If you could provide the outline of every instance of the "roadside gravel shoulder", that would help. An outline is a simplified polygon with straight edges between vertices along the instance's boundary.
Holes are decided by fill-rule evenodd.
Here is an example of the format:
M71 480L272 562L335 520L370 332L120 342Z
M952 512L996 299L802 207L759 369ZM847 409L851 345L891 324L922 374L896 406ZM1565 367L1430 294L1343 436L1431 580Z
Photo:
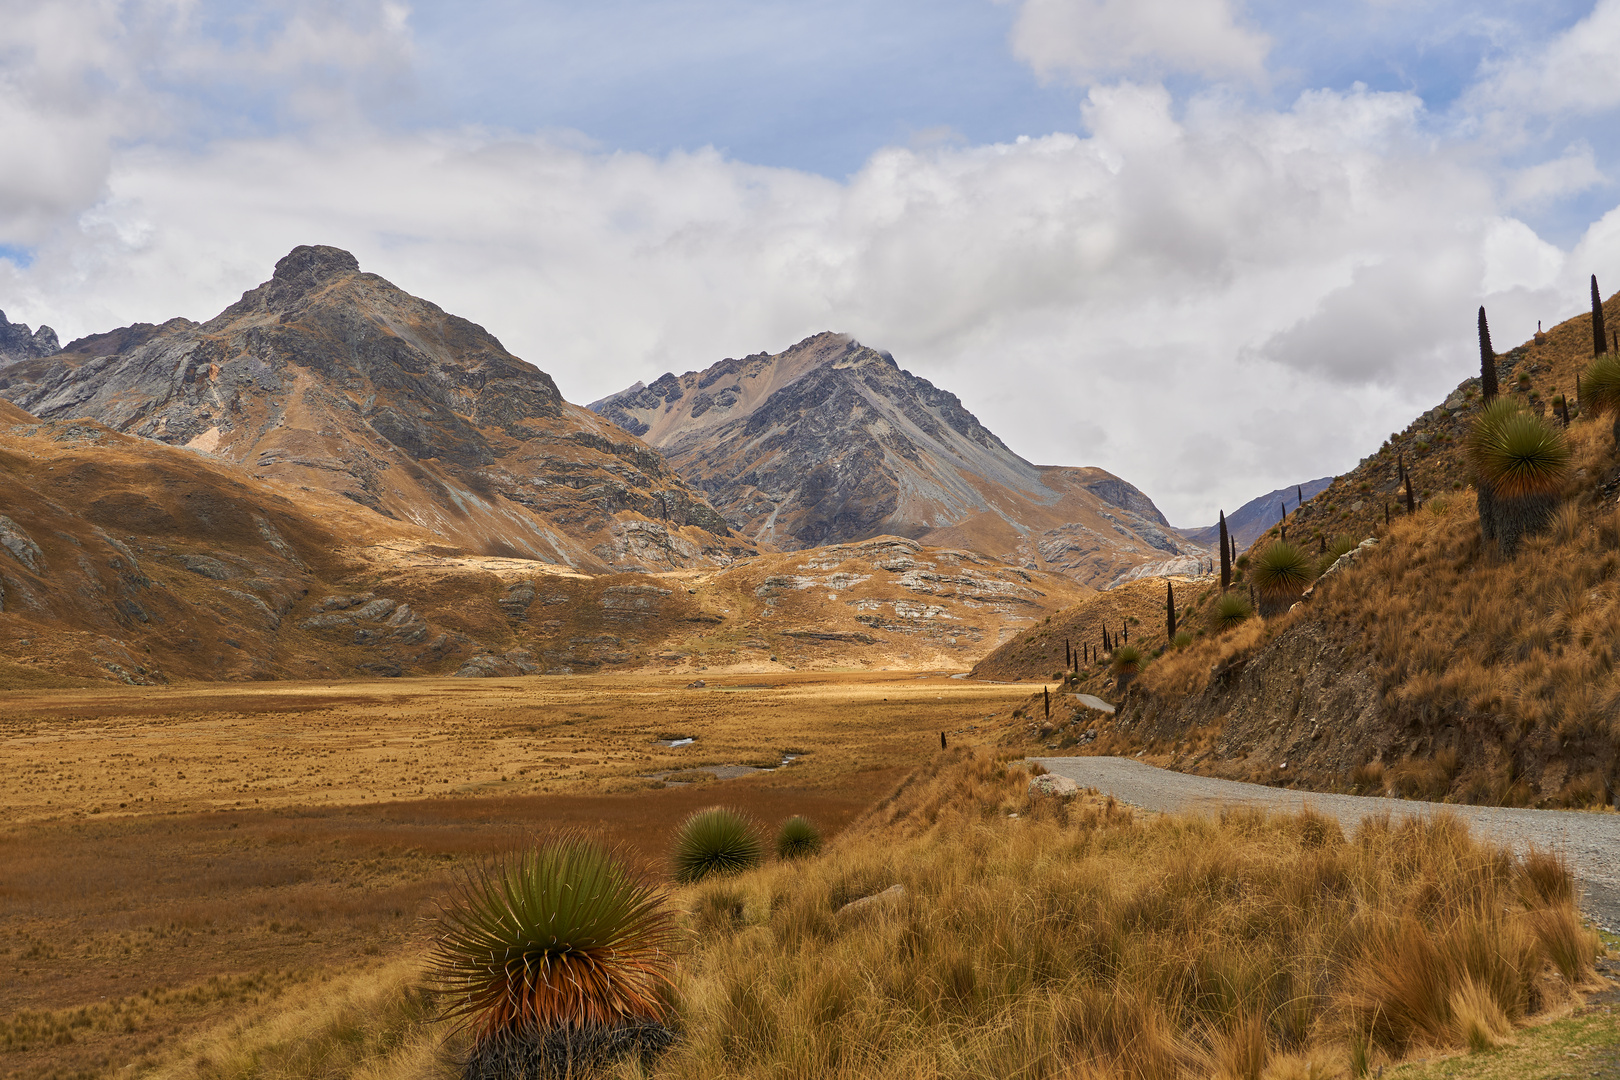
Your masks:
M1583 908L1596 924L1612 932L1620 928L1620 814L1470 806L1299 791L1174 772L1131 759L1114 757L1035 757L1049 772L1075 780L1082 788L1092 788L1143 809L1170 812L1214 813L1229 805L1253 806L1290 814L1309 806L1320 813L1336 818L1348 833L1366 816L1387 813L1394 817L1451 813L1466 821L1475 832L1520 852L1532 845L1565 853L1583 889Z

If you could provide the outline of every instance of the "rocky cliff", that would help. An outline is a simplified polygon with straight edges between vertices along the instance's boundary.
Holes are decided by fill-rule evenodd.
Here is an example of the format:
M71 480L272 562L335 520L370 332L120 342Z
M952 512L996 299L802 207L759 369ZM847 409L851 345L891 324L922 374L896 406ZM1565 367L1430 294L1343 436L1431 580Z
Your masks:
M21 361L48 356L61 350L55 330L48 326L41 326L34 332L25 324L15 324L8 321L4 312L0 310L0 367Z
M1028 569L1055 570L1100 587L1143 571L1193 570L1206 551L1171 528L1146 494L1101 469L1036 466L1022 459L976 419L955 396L898 367L893 358L839 334L823 333L779 353L724 360L703 371L662 377L595 402L589 407L662 451L682 476L703 491L735 530L752 541L799 549L890 534L988 554Z
M412 524L446 543L478 553L539 559L593 571L704 565L745 553L714 509L643 442L562 398L551 377L508 352L489 332L360 269L353 255L335 248L304 246L279 261L272 278L210 321L140 324L70 343L66 350L12 362L0 375L0 394L42 420L90 418L112 429L220 456L248 468L254 476L344 497L378 515Z

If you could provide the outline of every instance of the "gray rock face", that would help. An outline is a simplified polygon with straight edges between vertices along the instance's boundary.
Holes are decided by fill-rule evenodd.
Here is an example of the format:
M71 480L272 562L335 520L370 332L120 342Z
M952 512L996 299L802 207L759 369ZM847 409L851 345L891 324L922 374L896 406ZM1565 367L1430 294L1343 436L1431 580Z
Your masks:
M56 332L48 326L41 325L37 331L31 331L26 324L10 323L0 310L0 368L16 362L49 356L61 351Z
M1039 467L1019 457L950 393L899 367L892 356L841 335L825 332L780 353L725 359L701 372L671 373L595 402L589 407L663 451L685 479L701 488L733 528L748 538L794 549L851 542L889 534L980 552L1036 568L1057 569L1088 581L1105 581L1141 561L1202 553L1171 528L1148 497L1131 484L1102 470Z

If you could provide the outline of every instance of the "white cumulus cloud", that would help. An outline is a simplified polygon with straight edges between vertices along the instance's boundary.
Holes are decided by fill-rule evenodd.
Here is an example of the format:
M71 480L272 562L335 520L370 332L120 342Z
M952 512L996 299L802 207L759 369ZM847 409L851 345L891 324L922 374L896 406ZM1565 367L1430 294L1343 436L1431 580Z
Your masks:
M1484 302L1502 348L1585 306L1585 274L1620 280L1620 211L1604 217L1570 253L1542 240L1515 209L1596 182L1585 145L1508 175L1476 143L1440 136L1416 93L1315 90L1273 109L1216 88L1177 100L1157 78L1108 78L1089 87L1074 131L980 145L946 142L881 149L847 181L738 161L710 149L656 156L594 148L583 137L451 128L397 131L370 121L370 98L410 92L412 44L403 8L373 1L288 0L225 28L191 4L78 6L103 19L61 55L42 49L54 27L44 4L0 59L0 124L45 140L37 158L0 163L0 244L31 246L34 261L0 259L0 309L68 336L180 315L203 320L267 277L276 259L301 242L350 248L364 267L487 327L577 401L832 329L852 332L958 396L1017 451L1040 463L1101 465L1143 486L1177 523L1202 524L1260 491L1345 469L1474 369L1474 309ZM1190 6L1213 20L1207 55L1150 32L1162 8L1028 2L1018 22L1094 12L1121 52L1161 67L1254 75L1266 45L1224 5ZM222 131L191 118L180 87L214 86L289 120ZM174 60L160 77L133 62L129 35L160 32ZM1076 78L1089 62L1074 50L1030 61Z
M1151 72L1184 72L1219 78L1260 79L1270 43L1264 34L1240 24L1231 0L1022 0L1011 36L1013 51L1043 77L1063 77L1084 85L1130 73Z

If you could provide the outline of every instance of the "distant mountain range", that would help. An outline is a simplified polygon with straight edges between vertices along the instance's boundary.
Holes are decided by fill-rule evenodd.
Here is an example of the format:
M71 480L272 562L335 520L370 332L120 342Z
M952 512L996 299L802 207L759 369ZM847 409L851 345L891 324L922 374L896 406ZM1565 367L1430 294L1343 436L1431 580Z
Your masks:
M1172 528L1143 491L1102 469L1034 465L1014 453L968 411L956 396L899 367L893 357L838 333L821 333L779 353L723 360L702 371L666 375L594 402L588 407L659 449L682 477L702 491L734 530L753 543L795 550L892 534L934 545L975 550L1030 569L1059 571L1098 587L1141 573L1192 572L1208 548Z
M1330 486L1334 477L1325 477L1276 490L1245 503L1236 510L1226 515L1228 530L1240 551L1247 548L1270 528L1278 523L1284 510L1290 516L1301 506L1301 494L1305 503ZM1219 528L1218 523L1196 530L1183 530L1189 539L1217 549Z
M277 263L273 275L209 322L137 323L58 346L53 330L0 322L0 685L79 675L136 682L458 672L463 675L965 663L1098 588L1144 576L1197 572L1213 541L1170 526L1144 492L1102 469L1035 465L1016 455L951 395L845 335L822 333L776 355L761 353L634 387L582 409L563 400L550 376L507 351L491 333L362 270L347 251L301 246ZM1240 542L1269 526L1274 494L1231 515Z

